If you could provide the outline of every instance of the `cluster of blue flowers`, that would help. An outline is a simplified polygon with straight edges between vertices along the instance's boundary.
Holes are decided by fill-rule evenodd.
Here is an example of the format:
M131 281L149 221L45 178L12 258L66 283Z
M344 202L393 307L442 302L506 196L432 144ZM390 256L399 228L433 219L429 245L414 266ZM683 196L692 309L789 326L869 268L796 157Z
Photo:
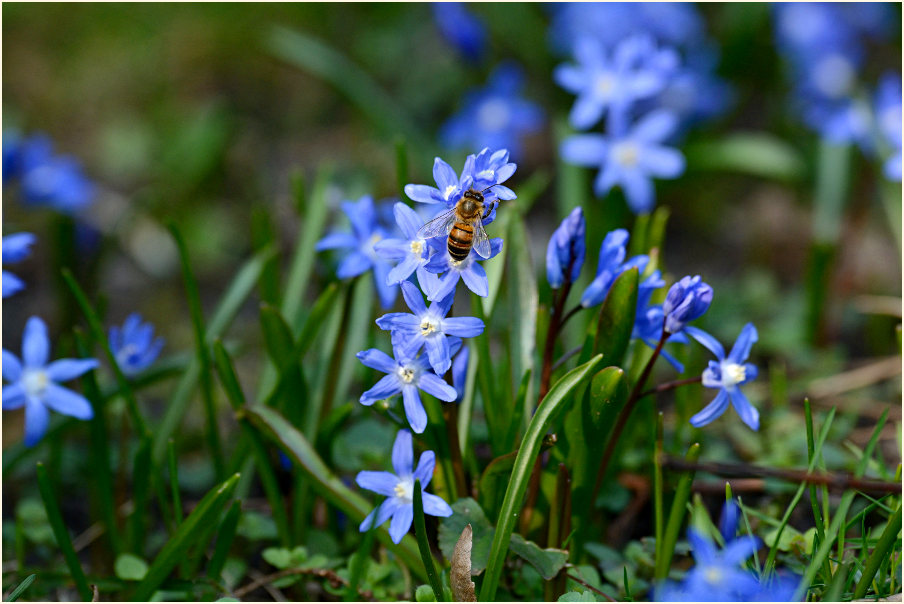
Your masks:
M459 281L479 296L488 296L488 278L480 262L496 257L503 247L501 238L492 238L482 256L475 244L463 260L457 260L448 253L447 235L425 238L419 233L428 220L453 208L468 190L482 192L486 211L483 225L493 222L498 201L515 199L515 193L503 184L517 170L506 149L492 151L489 147L467 157L460 175L441 158L434 158L433 175L436 186L407 184L404 191L411 200L430 206L439 206L440 212L422 215L400 201L392 206L396 229L382 225L371 197L364 197L356 204L345 202L342 207L352 224L353 233L331 232L316 245L317 250L341 248L346 250L336 273L341 279L359 275L373 268L375 282L385 307L390 307L399 288L410 311L388 313L375 320L380 328L390 332L392 356L374 347L356 354L363 365L387 374L360 396L360 403L369 406L401 394L405 417L414 433L424 433L428 418L421 399L421 390L444 402L454 402L462 396L469 357L468 349L462 345L462 339L482 334L486 325L477 317L449 317ZM390 535L398 543L410 527L412 519L412 491L415 477L426 487L433 469L434 453L425 451L417 470L412 472L412 434L403 428L397 436L392 458L396 474L365 472L358 474L358 485L389 497L361 526L362 532L391 518ZM448 516L452 510L440 498L425 494L425 514ZM442 378L451 368L452 386ZM415 275L418 286L410 279Z
M793 575L776 575L770 578L759 578L741 565L759 550L760 540L752 536L737 536L740 514L739 506L730 500L724 505L719 529L725 545L720 551L708 537L693 527L688 528L687 536L697 565L687 572L682 582L666 581L656 587L654 595L654 601L724 601L777 602L790 601L801 578Z
M605 118L604 134L594 133L576 135L564 140L560 152L567 162L600 169L594 184L596 195L603 196L617 185L623 190L630 208L636 213L648 213L656 203L652 179L672 179L681 175L685 168L684 156L670 144L683 126L717 114L726 108L730 100L729 88L712 73L718 57L706 42L700 17L691 4L647 3L568 3L555 6L551 33L553 46L561 51L570 52L574 62L560 65L554 72L554 81L577 97L569 116L570 123L576 130L587 130L596 126Z
M662 304L650 304L653 292L666 285L658 269L650 271L639 284L635 320L631 338L639 340L654 349L661 348L660 342L688 343L687 335L698 341L716 356L703 373L702 382L704 386L718 390L716 397L702 410L691 418L690 423L697 427L704 426L723 414L730 401L744 423L754 430L759 429L759 413L739 388L757 376L756 366L746 362L758 334L752 324L746 324L727 357L721 344L707 332L688 324L703 315L711 304L714 290L698 276L685 276L671 286ZM586 227L581 208L576 208L563 221L553 234L548 244L546 260L547 277L551 287L557 289L575 281L580 273L585 255L584 235ZM595 278L581 295L581 306L587 308L601 304L618 276L635 267L641 275L646 272L650 259L645 254L626 259L628 234L623 228L607 233L601 246ZM684 370L683 365L664 350L660 353L681 374Z
M47 135L39 134L24 138L14 131L4 132L2 156L4 185L15 182L19 185L20 198L26 205L50 207L62 213L74 214L92 203L96 193L96 187L85 175L79 162L72 156L54 154L52 141Z
M867 153L880 155L884 160L884 174L891 180L901 181L901 112L902 102L900 73L887 73L881 78L874 101L870 102L868 91L858 77L866 63L866 46L868 40L887 36L892 18L891 5L884 3L788 3L774 5L775 27L778 45L789 63L797 107L805 123L827 140L838 143L856 143Z

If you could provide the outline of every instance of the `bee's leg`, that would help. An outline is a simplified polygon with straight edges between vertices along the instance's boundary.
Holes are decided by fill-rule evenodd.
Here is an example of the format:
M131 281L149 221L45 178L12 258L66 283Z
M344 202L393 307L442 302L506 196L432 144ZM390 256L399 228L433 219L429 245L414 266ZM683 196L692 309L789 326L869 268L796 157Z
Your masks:
M482 220L485 220L496 206L498 205L498 201L491 202L493 203L487 205L487 208L484 213L482 217L481 216Z

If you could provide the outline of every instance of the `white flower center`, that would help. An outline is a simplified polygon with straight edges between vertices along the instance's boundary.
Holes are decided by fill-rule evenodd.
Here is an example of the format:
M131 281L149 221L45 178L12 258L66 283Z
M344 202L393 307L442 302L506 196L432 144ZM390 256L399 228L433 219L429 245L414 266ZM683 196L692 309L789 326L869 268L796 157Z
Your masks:
M22 379L22 383L27 396L32 397L40 397L49 382L49 379L45 371L41 369L29 369L24 371Z
M746 379L746 370L745 366L728 361L721 362L722 382L723 387L728 388L732 387L742 382Z
M413 495L414 483L411 477L403 479L400 479L394 489L395 496L402 500L403 503L410 504L413 502Z
M428 336L436 332L438 327L436 323L425 317L420 324L421 334L424 336Z
M416 374L415 370L409 367L400 367L397 372L399 377L403 382L407 384L411 384L415 380Z
M478 111L478 120L484 130L494 131L498 131L502 130L508 126L510 119L510 113L508 107L505 102L500 99L492 99L483 103Z
M443 193L443 195L444 199L448 200L452 194L456 191L458 187L454 185L448 185Z
M614 150L614 155L617 162L623 166L628 168L632 168L637 166L639 158L639 151L637 145L632 142L623 142L617 144Z
M705 582L711 585L715 586L721 584L723 579L723 574L721 570L717 567L713 566L709 566L704 570L703 574Z
M608 99L611 95L615 88L615 79L611 73L605 72L597 76L594 82L594 91L597 96L603 99Z
M425 245L423 240L419 239L410 242L410 249L411 253L417 256L421 256L423 253Z
M851 62L841 54L831 54L817 63L813 70L813 81L820 92L830 98L835 99L848 96L854 85L856 74Z

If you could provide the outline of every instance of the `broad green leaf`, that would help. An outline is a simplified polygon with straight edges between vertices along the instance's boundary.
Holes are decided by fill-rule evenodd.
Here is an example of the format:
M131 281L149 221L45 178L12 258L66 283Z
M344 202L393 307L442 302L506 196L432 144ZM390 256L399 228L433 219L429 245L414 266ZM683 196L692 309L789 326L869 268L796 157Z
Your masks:
M139 581L145 578L148 571L148 564L141 558L133 554L127 553L123 553L117 557L114 566L115 573L118 578L129 581Z
M518 533L511 536L510 548L513 552L531 564L544 579L549 580L553 579L565 565L568 559L569 551L551 548L543 549L533 542L525 539Z
M306 438L275 410L260 405L245 407L244 412L258 430L280 447L311 481L314 490L347 515L353 524L360 524L371 510L371 505L362 497L348 488L326 465ZM400 544L393 544L386 529L381 528L376 535L413 573L423 580L426 576L423 571L416 545L412 537L406 536Z
M732 134L721 139L695 143L687 146L685 152L689 172L698 171L732 171L776 180L793 182L802 180L806 174L805 162L797 150L782 140L770 134L748 132Z
M438 531L438 540L440 549L447 559L451 559L456 544L466 526L470 524L472 528L471 570L473 574L478 574L485 569L494 533L494 529L477 502L469 497L458 500L451 505L453 512L452 516L441 519Z
M598 601L594 594L589 590L583 591L585 592L571 591L560 596L557 601L560 602L596 602Z
M550 424L564 409L571 400L575 389L589 377L592 371L602 361L602 355L597 355L593 359L569 372L555 383L539 405L522 440L500 513L488 562L487 569L480 595L481 600L486 601L494 599L515 521L519 514L532 469L543 439Z
M163 582L177 563L183 558L188 547L197 542L201 534L207 532L210 526L215 524L217 519L230 498L239 478L237 473L207 493L164 546L152 563L145 578L138 586L131 598L137 601L148 600Z
M307 549L303 546L297 546L291 549L286 547L277 548L273 547L265 549L261 554L264 560L275 567L282 570L292 567L297 567L304 563L308 558Z
M613 283L603 303L597 319L593 352L603 354L604 362L610 366L620 366L622 362L630 340L636 314L638 285L639 275L637 269L631 269L621 274Z
M429 585L420 585L416 588L415 597L415 602L437 602L436 597L433 588Z

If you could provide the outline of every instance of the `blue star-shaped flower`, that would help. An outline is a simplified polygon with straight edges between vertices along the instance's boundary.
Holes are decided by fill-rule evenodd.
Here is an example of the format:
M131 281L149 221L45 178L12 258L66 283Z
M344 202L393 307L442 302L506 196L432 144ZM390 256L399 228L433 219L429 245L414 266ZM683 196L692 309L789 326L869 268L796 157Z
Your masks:
M392 449L392 464L395 473L380 471L360 471L355 479L359 486L388 497L383 503L366 517L359 527L360 532L365 532L371 528L382 525L386 520L391 518L389 533L393 542L398 544L409 530L413 521L413 503L415 480L420 480L424 513L430 515L441 517L447 517L453 514L451 507L440 497L423 491L428 485L432 477L435 465L435 455L433 451L423 451L415 470L412 437L410 431L402 429L398 432Z
M455 390L430 370L427 360L423 354L413 359L405 350L394 346L393 350L395 358L377 349L370 349L357 353L357 358L366 366L388 374L362 395L359 400L363 404L369 406L379 400L386 399L401 393L406 416L413 430L417 433L422 433L427 426L427 415L420 398L418 390L422 390L445 402L454 402L458 396ZM461 345L460 340L456 340L451 347L453 355Z
M163 337L154 338L154 327L150 322L142 323L141 316L137 313L132 313L126 319L122 327L116 326L110 326L108 337L111 349L122 372L126 375L133 376L150 366L158 356L164 344Z
M373 269L375 285L383 308L391 307L395 299L397 291L395 284L389 283L387 279L390 269L389 263L379 256L373 247L387 236L386 230L380 225L372 197L363 195L358 202L344 201L341 208L351 222L352 232L335 232L327 235L316 243L315 250L320 251L331 249L345 249L349 250L338 266L336 275L340 280L356 276Z
M730 400L744 423L754 430L759 430L759 414L740 389L740 386L756 378L758 372L756 366L750 363L745 363L749 356L751 347L757 340L757 331L752 323L748 323L743 328L730 353L726 356L724 348L712 335L692 326L685 326L684 331L716 355L717 361L710 361L702 376L703 385L709 388L715 388L719 390L715 398L702 410L690 419L690 423L696 427L704 426L723 414Z
M463 261L456 261L449 255L445 239L441 238L433 238L427 242L434 250L428 262L425 266L428 272L442 274L438 281L425 285L428 301L435 301L443 299L453 293L459 280L463 280L468 288L481 297L486 297L489 293L489 286L486 272L477 260L484 260L472 249L468 255ZM501 252L503 245L502 238L491 238L490 242L491 250L489 260Z
M9 263L15 263L25 259L30 253L30 247L36 241L36 237L32 233L21 232L2 237L2 261L4 264ZM3 270L2 273L2 297L6 298L24 289L25 285L23 281L13 273Z
M394 348L404 349L407 356L412 357L424 346L431 366L437 375L442 376L451 366L451 352L449 336L474 337L484 332L484 322L474 317L446 317L454 301L454 295L450 294L438 302L433 302L428 309L424 303L420 290L410 282L405 281L401 283L402 294L412 313L389 313L377 319L376 323L382 329L391 331Z
M18 151L15 167L21 182L20 192L24 203L32 205L46 205L65 213L74 213L90 204L96 195L96 187L84 174L81 166L75 158L67 155L54 155L50 138L45 135L35 135L23 141Z
M23 335L22 350L22 360L7 350L2 350L2 377L10 383L2 387L2 407L5 411L25 407L25 446L32 447L42 438L48 427L51 410L83 420L93 418L93 410L88 400L78 393L61 386L57 382L71 380L98 366L97 359L59 359L48 364L50 348L46 325L39 317L33 316L27 321Z
M654 204L654 191L652 178L674 178L683 173L685 166L684 156L676 149L664 145L664 141L675 132L678 122L674 114L665 110L656 110L641 118L631 129L624 128L624 115L614 113L609 120L610 135L590 134L576 135L564 140L560 151L566 161L587 167L599 167L600 171L594 183L594 190L599 197L605 194L617 184L623 189L630 208L636 213L650 212Z
M521 69L509 63L500 66L492 73L486 86L466 94L462 109L443 125L440 136L445 145L452 148L474 147L481 148L507 149L517 155L521 151L520 137L539 131L543 121L543 112L538 105L520 96L524 77Z

